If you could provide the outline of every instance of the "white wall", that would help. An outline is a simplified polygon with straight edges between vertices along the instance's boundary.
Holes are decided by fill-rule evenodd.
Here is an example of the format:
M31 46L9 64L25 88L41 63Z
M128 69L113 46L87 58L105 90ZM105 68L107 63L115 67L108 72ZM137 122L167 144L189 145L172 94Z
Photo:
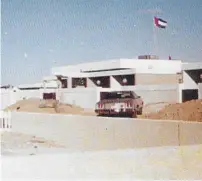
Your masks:
M180 102L179 87L177 84L163 84L161 85L144 85L128 86L120 88L119 90L130 90L135 91L135 93L142 97L144 102L144 104L156 103L163 102Z
M149 60L127 59L123 59L125 60L121 60L121 67L124 68L134 68L136 69L136 73L147 73L164 74L176 74L177 72L181 72L181 61L174 60L176 61L168 60Z
M93 88L82 88L62 89L58 90L57 97L62 103L74 104L80 106L84 108L89 108L94 109L95 105L100 99L100 92L105 91L114 91L129 90L134 91L143 98L145 104L151 103L164 102L180 102L179 88L178 85L168 85L164 84L166 85L153 85L149 86L145 85L127 86L122 87L113 85L117 87L111 88L99 88L101 87ZM10 91L12 90L8 91L1 93L1 109L3 109L8 106L15 103L20 100L24 98L28 99L29 98L41 98L42 92L44 90L40 89L42 90L22 90L24 91L19 90L16 92ZM49 91L53 91L51 90L46 90Z
M95 70L109 69L120 68L120 62L117 58L117 60L113 60L101 61L94 62L84 63L73 65L58 67L53 67L51 71L52 74L61 74L62 72L62 75L70 74L75 75L78 73L80 73L80 70L84 71Z
M202 99L202 83L200 83L198 84L199 92L199 99Z
M182 103L182 91L184 86L183 83L180 83L178 87L178 91L179 103Z
M131 68L129 68L125 70L117 70L109 71L99 72L95 72L87 73L87 74L85 73L86 76L91 77L95 77L106 76L121 75L135 74L136 72L136 70Z
M89 78L87 78L87 87L91 88L94 87L94 88L98 86L96 85L95 85L93 81Z
M196 82L195 84L195 81L190 77L188 73L185 72L187 71L183 71L183 87L181 88L186 89L198 89L198 86Z
M60 92L61 97L60 100L62 103L71 104L77 105L82 107L85 108L93 108L95 107L95 103L98 102L99 96L98 98L97 89L95 88L75 88L71 89L61 89Z
M143 85L131 86L122 87L110 88L82 88L66 89L62 89L61 92L61 102L71 104L75 104L84 108L89 108L94 109L95 107L96 101L97 103L100 99L100 92L105 91L107 92L114 91L129 90L134 91L143 98L145 104L163 102L178 102L180 101L179 86L175 84L171 85L155 85L147 86Z
M16 90L16 92L13 91L15 90L10 89L12 90L5 90L1 91L1 109L3 109L15 103L20 100L23 100L23 98L27 98L25 99L32 98L40 98L40 90Z
M118 88L122 87L118 81L112 76L110 76L110 84L111 88Z
M202 62L191 62L193 63L189 62L190 63L186 62L188 63L182 63L182 69L185 70L191 70L202 69Z
M1 100L0 108L1 110L12 104L12 100L11 93L13 93L9 90L1 90L1 95L0 102Z
M137 73L153 73L160 74L164 73L167 74L171 74L179 72L181 72L181 61L165 60L152 60L126 59L119 59L115 60L111 60L95 62L86 63L74 65L65 66L61 67L53 67L51 71L53 75L59 74L60 75L77 77L88 76L88 74L87 73L83 74L79 71L101 70L112 69L126 68L135 69ZM106 74L107 76L107 72L103 72L104 76ZM102 73L98 73L99 75Z
M22 91L18 91L13 95L16 95L16 100L22 100L24 97L25 99L32 98L40 98L40 90L20 90Z

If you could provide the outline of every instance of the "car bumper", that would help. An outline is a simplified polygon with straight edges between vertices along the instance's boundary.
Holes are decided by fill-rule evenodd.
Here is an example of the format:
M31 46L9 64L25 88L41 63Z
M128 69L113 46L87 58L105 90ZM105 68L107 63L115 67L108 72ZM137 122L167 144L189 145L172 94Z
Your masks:
M121 109L119 110L95 110L95 113L102 115L112 115L127 114L132 114L136 112L134 109Z

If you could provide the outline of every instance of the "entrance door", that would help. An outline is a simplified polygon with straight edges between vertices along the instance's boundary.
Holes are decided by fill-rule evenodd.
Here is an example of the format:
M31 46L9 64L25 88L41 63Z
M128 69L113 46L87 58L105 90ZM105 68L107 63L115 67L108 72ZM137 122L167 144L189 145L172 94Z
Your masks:
M198 89L188 89L186 90L182 90L182 102L184 102L192 100L198 99Z

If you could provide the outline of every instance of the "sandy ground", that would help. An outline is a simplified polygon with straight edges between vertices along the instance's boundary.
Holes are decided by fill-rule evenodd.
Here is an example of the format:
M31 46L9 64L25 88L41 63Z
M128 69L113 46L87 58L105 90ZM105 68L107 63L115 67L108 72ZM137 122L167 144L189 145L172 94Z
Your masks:
M13 155L19 153L23 153L29 155L36 154L41 148L45 149L52 148L64 148L64 146L60 144L58 144L53 141L47 140L43 138L38 137L31 135L24 134L13 132L1 132L1 154L4 155Z
M40 108L40 100L36 98L30 98L30 99L19 101L16 103L12 105L7 107L4 111L9 111L7 110L13 111L13 110L21 112L21 111L26 112L30 112L45 113L49 113L54 114L52 113L59 114L71 114L88 115L96 115L94 111L95 110L88 109L84 109L78 106L68 104L64 104L60 103L56 109L53 107L51 107L52 105L50 100L47 104L47 107L43 108Z
M1 133L1 145L2 151L1 162L2 180L9 179L44 179L50 180L57 179L101 179L105 180L110 179L171 179L202 179L202 145L185 146L175 147L161 147L151 148L131 149L127 149L95 151L71 151L63 146L52 141L31 135L9 132Z
M85 115L96 116L94 110L90 109L84 109L80 107L72 105L66 104L60 104L58 108L58 112L53 108L49 107L43 108L39 108L40 102L40 101L41 100L32 98L30 99L19 101L17 103L10 106L3 110L7 111L9 110L13 111L13 110L21 112L21 111L26 112L49 113L54 114L52 113L59 114L74 114ZM146 105L145 106L143 110L143 113L146 114L156 112L162 109L167 105L169 105L169 103L159 102L161 103L158 103ZM50 107L50 104L49 105Z
M63 146L52 141L30 135L21 134L19 133L5 132L1 134L1 144L2 154L1 161L2 179L31 179L35 178L42 179L104 179L166 179L202 179L202 145L173 147L167 147L136 149L129 149L106 151L71 152ZM160 104L150 105L145 108L145 112L157 112L157 114L168 109L177 110L166 103L158 103ZM60 105L64 106L62 110L69 114L78 113L84 115L86 111L87 115L91 113L80 108L74 110L77 110L72 113L73 106L69 105ZM34 111L38 112L38 109L43 112L48 110L55 111L50 108L41 109L37 107L37 100L34 105L35 110L29 105L21 103L21 108L19 111L32 109ZM192 105L192 110L196 109L195 104L192 100L192 104L188 103L180 109L189 109L191 111L188 104ZM15 109L20 105L12 105L11 109ZM200 104L198 102L199 109L196 110L200 113ZM176 104L178 106L182 105Z
M111 179L177 179L202 179L202 145L196 145L198 146L180 147L164 147L144 149L131 149L107 151L76 152L70 153L64 150L60 152L57 148L51 149L55 151L46 150L46 153L39 152L36 155L28 156L18 154L18 156L2 156L2 178L5 179L37 179L45 179L49 180L58 179L104 179L102 180Z
M154 119L173 120L195 121L197 121L202 122L202 100L193 100L184 103L178 104L180 103L169 103L163 102L145 105L143 109L143 115L137 116L140 118ZM12 105L5 109L5 111L11 110L29 112L36 112L62 114L71 114L96 116L94 110L88 109L84 109L80 107L72 105L60 103L56 109L52 107L41 108L39 107L40 103L40 99L26 99L28 100L23 100L16 103L16 104Z
M168 105L170 104L174 104L175 103L160 102L158 103L154 103L145 105L143 109L143 114L145 114L154 113L159 111L163 109Z
M178 103L165 105L164 108L159 109L156 113L155 111L146 113L140 117L144 118L155 119L174 120L193 121L202 122L202 99L198 99L200 100L194 100L185 102L180 104Z

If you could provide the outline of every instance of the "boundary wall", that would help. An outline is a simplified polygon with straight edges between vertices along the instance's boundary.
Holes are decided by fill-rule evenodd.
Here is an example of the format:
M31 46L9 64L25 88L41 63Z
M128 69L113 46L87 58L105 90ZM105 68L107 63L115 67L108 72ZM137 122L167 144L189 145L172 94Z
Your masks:
M146 147L169 146L187 145L196 144L202 144L202 123L196 122L185 122L181 121L159 120L138 119L124 118L111 118L88 116L53 114L32 113L18 112L12 112L11 115L12 131L27 134L29 134L55 141L63 145L72 150L108 150L113 149L136 148Z

